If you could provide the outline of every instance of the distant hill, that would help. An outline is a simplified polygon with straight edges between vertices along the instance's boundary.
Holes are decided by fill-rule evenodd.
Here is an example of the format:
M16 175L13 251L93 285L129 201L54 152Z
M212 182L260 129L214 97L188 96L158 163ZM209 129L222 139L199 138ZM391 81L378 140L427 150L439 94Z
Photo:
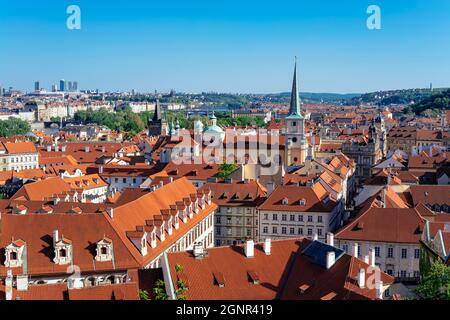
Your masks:
M433 94L421 100L420 102L410 106L404 111L408 113L413 113L417 115L421 114L422 115L428 114L429 115L438 115L442 109L450 109L450 89L446 89L445 91L441 91L433 92Z
M357 93L340 94L338 93L320 93L304 92L300 92L299 94L301 99L309 101L314 102L314 101L319 102L337 103L350 100L361 96L361 94ZM283 92L279 94L281 96L290 97L291 92Z
M349 104L353 104L358 105L362 103L372 103L384 106L395 104L417 104L430 97L432 93L431 93L430 89L403 89L401 90L395 90L381 91L363 94L358 97L355 97L348 101ZM434 89L432 94L438 94L447 89L442 88L440 89Z

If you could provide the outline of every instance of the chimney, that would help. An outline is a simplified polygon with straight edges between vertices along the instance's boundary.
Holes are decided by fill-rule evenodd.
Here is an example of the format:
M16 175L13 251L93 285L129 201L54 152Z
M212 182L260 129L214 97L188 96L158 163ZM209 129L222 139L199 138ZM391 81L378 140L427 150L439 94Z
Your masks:
M28 289L28 275L17 275L16 282L17 291L27 291Z
M203 258L204 254L204 249L202 244L200 243L195 243L193 247L193 254L195 258L199 259Z
M326 268L329 269L335 264L335 252L333 251L329 251L331 252L327 252L326 261Z
M383 299L383 283L380 279L378 282L377 280L375 284L376 290L376 295L378 299Z
M327 244L331 246L334 246L334 234L330 232L328 232L327 235Z
M89 146L85 146L85 152L88 153L90 152L90 147Z
M5 280L5 288L6 300L12 300L13 294L13 275L12 270L7 270L7 276Z
M375 267L375 250L374 248L370 248L369 251L369 264L373 267Z
M247 240L245 244L244 252L246 257L249 258L255 257L254 256L254 241L252 240Z
M66 145L62 145L64 146L61 146L61 150L63 153L66 152Z
M102 149L102 153L105 153L106 152L106 148L103 144Z
M270 255L271 253L271 240L270 238L266 238L264 244L264 251L266 255Z
M59 234L58 230L54 230L53 233L53 245L57 244L55 243L59 241Z
M111 219L113 219L114 213L114 209L111 207L107 207L106 210Z
M368 260L370 260L369 255L365 255L364 258L364 262L367 264L369 264L370 261Z
M358 256L358 243L354 243L353 246L353 255L356 259Z
M358 273L358 277L357 282L358 280L358 286L361 288L365 288L365 270L364 268L360 268Z
M99 169L99 174L103 174L103 166L100 166Z
M164 182L161 180L159 183L159 187L162 188L164 186Z
M316 241L318 240L318 235L316 232L313 237L313 240Z
M47 148L47 152L51 152L51 145L48 145Z
M55 152L59 152L59 145L55 144L55 148L54 146Z

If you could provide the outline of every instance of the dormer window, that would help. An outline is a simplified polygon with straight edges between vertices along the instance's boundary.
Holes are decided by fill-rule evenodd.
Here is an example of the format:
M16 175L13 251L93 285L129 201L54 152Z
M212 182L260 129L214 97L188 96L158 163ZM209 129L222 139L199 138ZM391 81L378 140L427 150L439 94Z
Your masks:
M62 236L60 240L59 238L57 229L56 231L54 231L53 241L55 253L55 256L53 260L56 264L61 265L63 265L68 264L72 262L72 241Z
M5 248L5 266L11 268L17 267L21 267L23 262L22 260L22 256L25 249L26 243L22 240L19 239L14 241L9 245Z
M171 218L166 222L167 224L167 231L169 235L171 235L173 230L172 229L172 218Z
M150 240L151 238L150 244L152 248L155 248L156 246L156 233L154 230L152 233L151 231Z
M105 237L101 240L97 242L96 256L95 259L97 261L111 261L112 259L112 240L110 240L110 239Z
M144 231L130 231L126 233L127 236L139 251L143 257L147 255L147 242L146 244L147 233Z
M289 201L288 198L283 198L282 201L283 206L284 205L288 205Z
M304 206L306 205L306 200L305 199L301 199L300 201L299 199L299 205Z

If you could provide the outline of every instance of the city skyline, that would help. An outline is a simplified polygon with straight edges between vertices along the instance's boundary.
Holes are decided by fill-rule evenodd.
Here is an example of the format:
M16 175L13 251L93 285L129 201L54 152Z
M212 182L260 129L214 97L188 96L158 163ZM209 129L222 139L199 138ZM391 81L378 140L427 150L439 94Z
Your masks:
M49 89L56 79L77 79L84 89L111 91L168 92L172 89L181 92L275 93L288 91L290 67L296 54L299 58L299 88L303 92L361 93L393 89L426 88L431 81L434 87L450 87L446 75L450 73L450 66L444 54L450 51L448 11L450 4L439 1L395 1L375 1L381 9L382 30L369 30L366 26L368 1L350 1L338 4L327 1L313 4L305 2L282 1L275 6L266 1L228 4L188 3L177 2L172 4L150 3L118 5L100 1L93 3L78 0L75 4L81 8L81 30L67 30L66 25L68 2L43 1L38 4L6 3L0 15L0 28L15 32L5 34L6 50L0 51L0 84L32 92L34 79L38 79L43 87Z

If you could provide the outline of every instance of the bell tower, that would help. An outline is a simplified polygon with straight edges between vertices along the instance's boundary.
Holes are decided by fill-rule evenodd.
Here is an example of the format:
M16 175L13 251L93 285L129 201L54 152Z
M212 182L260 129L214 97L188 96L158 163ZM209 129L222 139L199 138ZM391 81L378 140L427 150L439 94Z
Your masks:
M301 113L300 101L297 84L297 62L295 61L293 80L290 102L290 106L289 113L286 118L285 151L286 149L286 166L298 166L303 164L305 160L307 147L306 143L304 127L304 118Z

